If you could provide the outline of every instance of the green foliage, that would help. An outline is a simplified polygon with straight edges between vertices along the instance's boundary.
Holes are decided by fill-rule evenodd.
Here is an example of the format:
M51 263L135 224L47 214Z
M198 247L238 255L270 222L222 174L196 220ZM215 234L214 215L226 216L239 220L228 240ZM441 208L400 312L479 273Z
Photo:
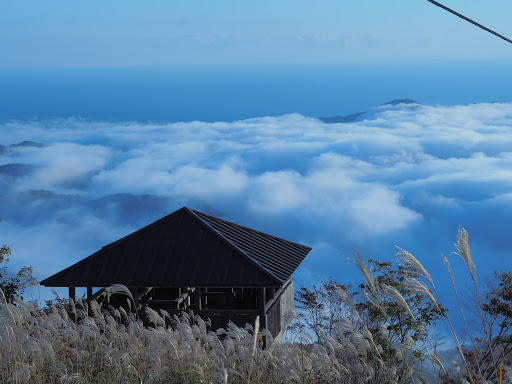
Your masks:
M377 295L371 289L369 283L363 283L359 285L360 290L359 294L363 299L356 307L362 315L369 330L380 334L381 324L385 324L389 335L389 345L398 342L402 344L410 337L416 342L427 339L429 331L443 314L445 310L435 305L423 295L408 288L408 281L419 278L418 273L400 265L394 270L392 262L387 261L381 262L369 259L369 263L373 272ZM409 309L396 299L381 293L384 286L395 288L403 298L408 305ZM367 298L371 294L371 299Z
M485 317L484 320L488 328L488 333L487 338L472 338L474 347L465 347L463 350L469 366L470 370L484 377L488 380L496 380L498 376L496 366L498 362L512 365L512 272L494 272L495 280L486 295L482 308Z
M0 249L0 288L8 301L13 301L15 296L20 296L27 286L35 286L39 283L37 281L33 276L33 268L30 266L23 266L14 275L6 268L9 261L9 257L12 253L11 248L4 243Z
M14 275L8 270L7 266L9 259L7 256L11 255L11 250L7 245L3 245L0 251L0 288L8 301L13 301L15 296L20 296L28 286L36 286L38 283L33 274L33 270L31 266L22 266Z
M407 382L411 380L410 373L413 368L425 359L425 351L428 347L429 331L446 311L441 307L435 304L424 295L411 287L411 282L418 283L420 277L418 272L401 264L395 269L392 262L386 261L381 262L369 259L368 266L359 266L366 269L366 281L361 284L355 298L358 302L355 306L366 329L373 335L373 339L380 349L378 356L373 351L370 361L383 364L390 367L395 367L398 382Z
M0 249L0 264L5 263L3 262L7 263L9 259L6 257L11 255L11 250L9 246L4 244Z
M495 271L495 281L498 286L492 288L486 295L486 301L483 305L483 309L490 318L492 323L498 326L500 336L510 330L512 326L512 272L499 272Z

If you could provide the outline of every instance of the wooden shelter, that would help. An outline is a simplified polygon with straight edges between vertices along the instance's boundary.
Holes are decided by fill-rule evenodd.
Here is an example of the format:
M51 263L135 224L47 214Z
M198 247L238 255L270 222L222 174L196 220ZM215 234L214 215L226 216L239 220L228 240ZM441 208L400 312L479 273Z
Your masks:
M310 251L309 247L285 240L184 207L177 211L139 230L104 247L97 252L41 282L46 287L69 287L70 297L75 297L75 287L87 287L88 299L97 297L102 291L92 294L93 287L108 287L114 284L122 284L129 288L138 309L146 305L153 309L164 309L171 314L189 309L204 318L210 318L213 329L226 326L229 319L239 326L249 323L254 324L256 316L260 316L260 326L269 330L274 337L280 337L294 308L294 291L291 275Z

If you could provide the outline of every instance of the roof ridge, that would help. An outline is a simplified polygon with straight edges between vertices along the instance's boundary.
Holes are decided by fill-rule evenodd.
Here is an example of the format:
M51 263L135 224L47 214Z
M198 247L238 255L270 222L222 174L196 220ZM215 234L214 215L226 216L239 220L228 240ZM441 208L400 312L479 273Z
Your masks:
M42 281L42 285L57 286L104 286L111 284L113 277L120 278L133 285L150 284L176 286L186 284L189 280L195 283L210 283L214 286L225 284L239 286L249 285L260 286L279 286L287 281L312 248L191 209L184 206L176 211L167 215L104 246L92 254ZM170 271L168 276L152 269L153 262L157 262L166 270ZM144 275L133 274L126 261L139 266ZM188 251L200 262L193 266L188 265ZM178 267L169 269L170 262L178 263ZM152 260L150 265L144 261L146 256ZM106 267L116 270L115 274L107 271ZM116 266L119 261L123 263L118 270ZM102 276L95 276L95 271L100 271Z
M218 236L239 254L245 257L254 265L264 273L268 276L282 284L286 281L284 281L259 263L259 262L250 256L220 232L199 216L201 214L210 217L212 217L201 212L193 210L187 207L183 207L187 211L195 218ZM237 224L222 220L227 223L236 225Z
M197 211L190 209L193 212L197 214L198 213L206 216L212 219L224 222L225 223L239 227L250 232L254 232L259 234L265 237L288 243L292 245L300 247L305 249L312 250L312 248L292 241L275 236L269 234L255 229L251 228L232 222L216 217Z

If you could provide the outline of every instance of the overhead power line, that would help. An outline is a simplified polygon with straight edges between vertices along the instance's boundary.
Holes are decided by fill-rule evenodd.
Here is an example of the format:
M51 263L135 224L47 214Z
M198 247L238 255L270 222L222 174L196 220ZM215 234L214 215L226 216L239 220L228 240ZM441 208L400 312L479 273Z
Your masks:
M486 27L478 23L447 7L433 0L426 0L433 4L455 15L464 20L469 22L490 33L512 44L512 40Z

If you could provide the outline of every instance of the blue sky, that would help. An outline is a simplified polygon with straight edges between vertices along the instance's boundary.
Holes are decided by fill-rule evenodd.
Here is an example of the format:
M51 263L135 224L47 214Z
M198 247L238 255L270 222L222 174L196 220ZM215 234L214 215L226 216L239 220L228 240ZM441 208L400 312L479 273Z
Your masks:
M230 0L212 1L204 0L182 1L90 1L84 2L23 0L0 3L0 67L74 67L195 65L210 64L381 61L471 59L512 59L512 50L509 44L448 13L424 0L398 0L386 2L378 0L344 1L327 0L319 2L296 0L246 2ZM484 2L461 0L445 0L444 4L508 37L512 36L510 17L512 13L512 3L507 0Z

